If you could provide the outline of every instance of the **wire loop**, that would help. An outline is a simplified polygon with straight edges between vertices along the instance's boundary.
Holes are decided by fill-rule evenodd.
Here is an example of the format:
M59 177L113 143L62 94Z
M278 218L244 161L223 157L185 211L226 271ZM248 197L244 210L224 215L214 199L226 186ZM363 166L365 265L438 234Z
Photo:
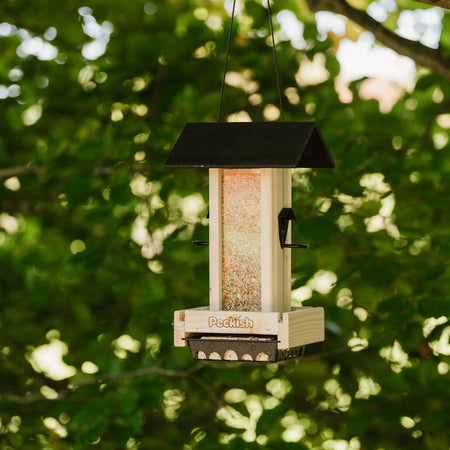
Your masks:
M220 123L221 112L222 108L225 82L228 64L232 32L235 12L236 0L233 0L231 19L228 38L226 55L223 76L222 80L221 89L218 112L217 119L217 123ZM273 29L272 16L270 4L270 0L267 0L267 4L269 19L273 52L277 85L280 109L281 120L284 124L284 113L282 100L280 83L277 59L276 52L276 48Z

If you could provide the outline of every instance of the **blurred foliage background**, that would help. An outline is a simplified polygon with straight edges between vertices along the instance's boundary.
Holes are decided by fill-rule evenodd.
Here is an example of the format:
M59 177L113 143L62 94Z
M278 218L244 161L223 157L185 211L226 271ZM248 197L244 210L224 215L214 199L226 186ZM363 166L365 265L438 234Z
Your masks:
M439 20L436 26L419 19L430 7L410 0L329 0L325 1L279 0L272 5L286 121L317 121L336 163L336 170L299 170L294 172L294 237L311 244L311 250L293 253L293 304L326 307L326 342L309 346L303 360L281 364L195 363L186 349L172 347L172 311L208 304L208 251L191 244L192 239L207 239L207 172L162 169L166 156L187 122L215 121L232 3L215 0L66 0L2 0L0 7L0 449L197 449L307 448L322 449L449 449L450 403L449 363L449 239L450 17L448 10L432 8ZM222 115L227 120L279 120L277 94L265 1L239 0ZM365 27L387 46L386 36L394 35L393 47L418 62L410 81L400 84L365 76L345 81L337 55L344 44L370 36ZM319 14L345 24L340 32L317 30ZM412 14L415 39L400 36L398 23ZM422 39L433 26L439 42L434 47Z

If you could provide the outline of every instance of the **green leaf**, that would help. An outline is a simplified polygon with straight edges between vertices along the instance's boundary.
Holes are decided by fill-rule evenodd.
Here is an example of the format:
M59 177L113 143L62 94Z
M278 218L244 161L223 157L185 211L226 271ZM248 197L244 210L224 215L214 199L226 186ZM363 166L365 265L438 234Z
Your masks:
M450 316L450 300L442 298L436 297L430 297L428 298L423 298L419 300L418 307L421 314L426 317L433 317Z

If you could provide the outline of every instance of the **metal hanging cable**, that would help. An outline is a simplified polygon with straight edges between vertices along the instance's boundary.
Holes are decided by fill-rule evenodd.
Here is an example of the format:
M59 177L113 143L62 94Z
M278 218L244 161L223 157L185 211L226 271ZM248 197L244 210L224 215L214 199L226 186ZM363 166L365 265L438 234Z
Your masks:
M284 113L282 100L280 83L279 76L278 66L276 53L276 49L273 29L271 9L270 4L270 0L267 0L268 11L269 17L270 26L272 42L273 51L275 67L276 76L278 92L280 108L281 119L284 124Z
M222 80L221 89L218 112L217 119L217 123L220 123L221 112L222 108L225 83L229 57L233 24L235 12L236 0L233 0L231 19L228 38L227 48L223 76ZM272 44L274 59L276 78L278 93L280 109L281 120L284 124L284 113L281 92L277 59L272 19L272 16L270 4L270 0L267 0L267 6L268 10Z
M221 122L220 121L221 112L223 100L223 97L225 81L226 77L229 54L231 39L233 25L235 10L236 0L233 0L233 4L232 11L229 33L227 47L225 63L223 76L221 88L221 92L218 112L217 119L217 123Z

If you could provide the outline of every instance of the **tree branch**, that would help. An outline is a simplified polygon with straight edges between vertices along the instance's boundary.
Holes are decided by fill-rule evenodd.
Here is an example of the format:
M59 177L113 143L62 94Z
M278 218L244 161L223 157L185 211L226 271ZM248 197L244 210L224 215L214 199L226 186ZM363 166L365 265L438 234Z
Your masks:
M135 378L153 374L169 377L182 378L190 378L206 390L216 403L218 402L217 398L212 390L196 376L194 377L195 373L207 368L218 369L234 369L241 366L253 367L262 366L260 362L226 362L203 361L183 370L175 370L165 369L159 366L155 366L126 372L116 373L107 373L85 379L67 386L67 388L60 390L54 398L49 398L38 392L28 394L24 396L8 393L0 393L0 399L19 404L28 404L43 400L58 401L62 400L78 389L87 386L103 383L107 381ZM298 360L300 361L313 360L327 358L334 355L349 352L358 347L357 346L337 348L328 352L304 356ZM292 360L286 360L276 363L281 366L292 362Z
M415 0L415 1L423 3L434 6L438 6L443 8L450 9L450 0Z
M366 13L351 6L344 0L307 0L309 8L313 11L318 11L325 10L346 16L353 21L366 30L371 32L380 43L402 55L406 56L414 60L417 64L428 68L437 74L450 81L450 56L442 51L442 49L433 49L423 45L418 42L405 39L389 30Z
M5 178L26 174L40 174L44 172L45 168L41 166L14 166L16 167L11 167L3 169L0 169L0 179Z

